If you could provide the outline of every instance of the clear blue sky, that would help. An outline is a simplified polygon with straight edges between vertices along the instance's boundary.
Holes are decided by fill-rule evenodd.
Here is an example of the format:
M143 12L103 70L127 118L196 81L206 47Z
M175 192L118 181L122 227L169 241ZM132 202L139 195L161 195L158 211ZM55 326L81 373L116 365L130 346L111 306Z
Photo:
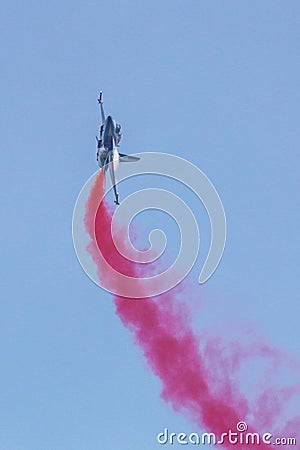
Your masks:
M300 355L299 318L299 76L299 1L263 1L163 1L141 2L136 0L25 2L12 0L3 2L1 36L2 63L1 102L2 191L1 250L1 372L0 448L4 450L148 450L156 448L155 435L167 426L174 431L196 429L183 417L175 414L159 397L160 383L147 369L138 349L115 315L111 297L88 280L78 263L72 245L71 222L74 203L83 184L96 169L95 144L99 116L96 99L100 88L104 91L106 108L122 123L124 133L123 152L162 151L184 156L200 167L214 183L223 201L228 221L228 241L222 262L214 277L198 292L208 305L205 314L200 311L194 321L199 328L242 319L256 323L265 339L298 360ZM206 223L203 233L210 232Z

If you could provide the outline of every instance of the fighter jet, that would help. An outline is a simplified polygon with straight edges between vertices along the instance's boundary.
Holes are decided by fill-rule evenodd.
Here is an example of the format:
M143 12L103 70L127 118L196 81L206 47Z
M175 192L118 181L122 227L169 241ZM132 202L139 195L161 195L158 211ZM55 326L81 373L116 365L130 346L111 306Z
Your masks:
M101 124L99 134L99 139L96 135L97 145L97 160L99 167L103 168L105 174L108 168L109 170L115 196L115 201L116 205L119 205L119 194L117 190L116 171L118 162L134 162L139 160L140 158L133 156L123 154L118 152L118 147L122 137L122 132L121 125L117 123L110 115L106 117L104 112L102 91L100 91L98 102L100 106L101 116Z

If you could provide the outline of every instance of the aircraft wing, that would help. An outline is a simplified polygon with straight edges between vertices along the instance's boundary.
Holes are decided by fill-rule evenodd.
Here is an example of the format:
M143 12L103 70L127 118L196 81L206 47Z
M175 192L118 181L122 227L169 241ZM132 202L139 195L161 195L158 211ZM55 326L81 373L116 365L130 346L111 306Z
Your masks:
M138 157L133 156L131 155L127 155L120 153L119 154L119 161L122 162L135 162L139 160L141 159Z

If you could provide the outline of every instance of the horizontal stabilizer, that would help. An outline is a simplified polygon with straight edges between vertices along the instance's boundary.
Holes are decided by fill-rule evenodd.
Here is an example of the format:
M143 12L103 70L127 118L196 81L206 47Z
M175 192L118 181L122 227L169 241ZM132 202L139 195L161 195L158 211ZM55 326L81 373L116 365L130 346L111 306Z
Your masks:
M137 157L131 155L127 155L119 153L119 161L122 162L135 162L141 160L139 159L141 158Z

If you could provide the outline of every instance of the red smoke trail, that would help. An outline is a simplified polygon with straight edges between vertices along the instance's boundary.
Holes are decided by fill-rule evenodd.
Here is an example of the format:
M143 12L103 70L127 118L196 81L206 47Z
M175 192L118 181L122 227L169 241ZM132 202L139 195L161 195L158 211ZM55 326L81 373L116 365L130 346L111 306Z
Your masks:
M255 432L259 426L271 426L280 413L281 404L288 400L295 393L293 389L282 389L275 393L271 389L264 392L258 400L256 411L251 410L250 402L240 393L236 383L231 380L242 360L252 355L270 358L274 363L281 357L278 352L266 346L243 351L237 344L230 357L225 357L219 343L211 341L201 353L199 339L189 327L188 312L187 307L177 301L176 297L180 297L180 289L176 288L155 298L136 299L114 296L117 313L125 326L132 332L152 371L161 379L163 400L170 402L176 411L183 411L202 428L219 436L230 429L236 431L236 424L240 421L259 414L259 418L252 418L252 427L248 427L248 432ZM107 280L108 274L97 256L100 248L108 263L119 271L136 278L147 274L147 263L141 269L138 264L128 260L117 252L111 237L111 226L112 212L105 201L98 205L103 193L104 175L100 172L93 186L86 206L85 227L91 238L88 249L98 267L98 277L114 284L115 280ZM294 420L284 428L290 432L288 436L293 437L299 426L299 420ZM124 231L121 227L113 239L121 243ZM267 444L253 444L251 448L268 448ZM234 448L250 448L249 445L235 444ZM263 428L262 432L271 431Z

